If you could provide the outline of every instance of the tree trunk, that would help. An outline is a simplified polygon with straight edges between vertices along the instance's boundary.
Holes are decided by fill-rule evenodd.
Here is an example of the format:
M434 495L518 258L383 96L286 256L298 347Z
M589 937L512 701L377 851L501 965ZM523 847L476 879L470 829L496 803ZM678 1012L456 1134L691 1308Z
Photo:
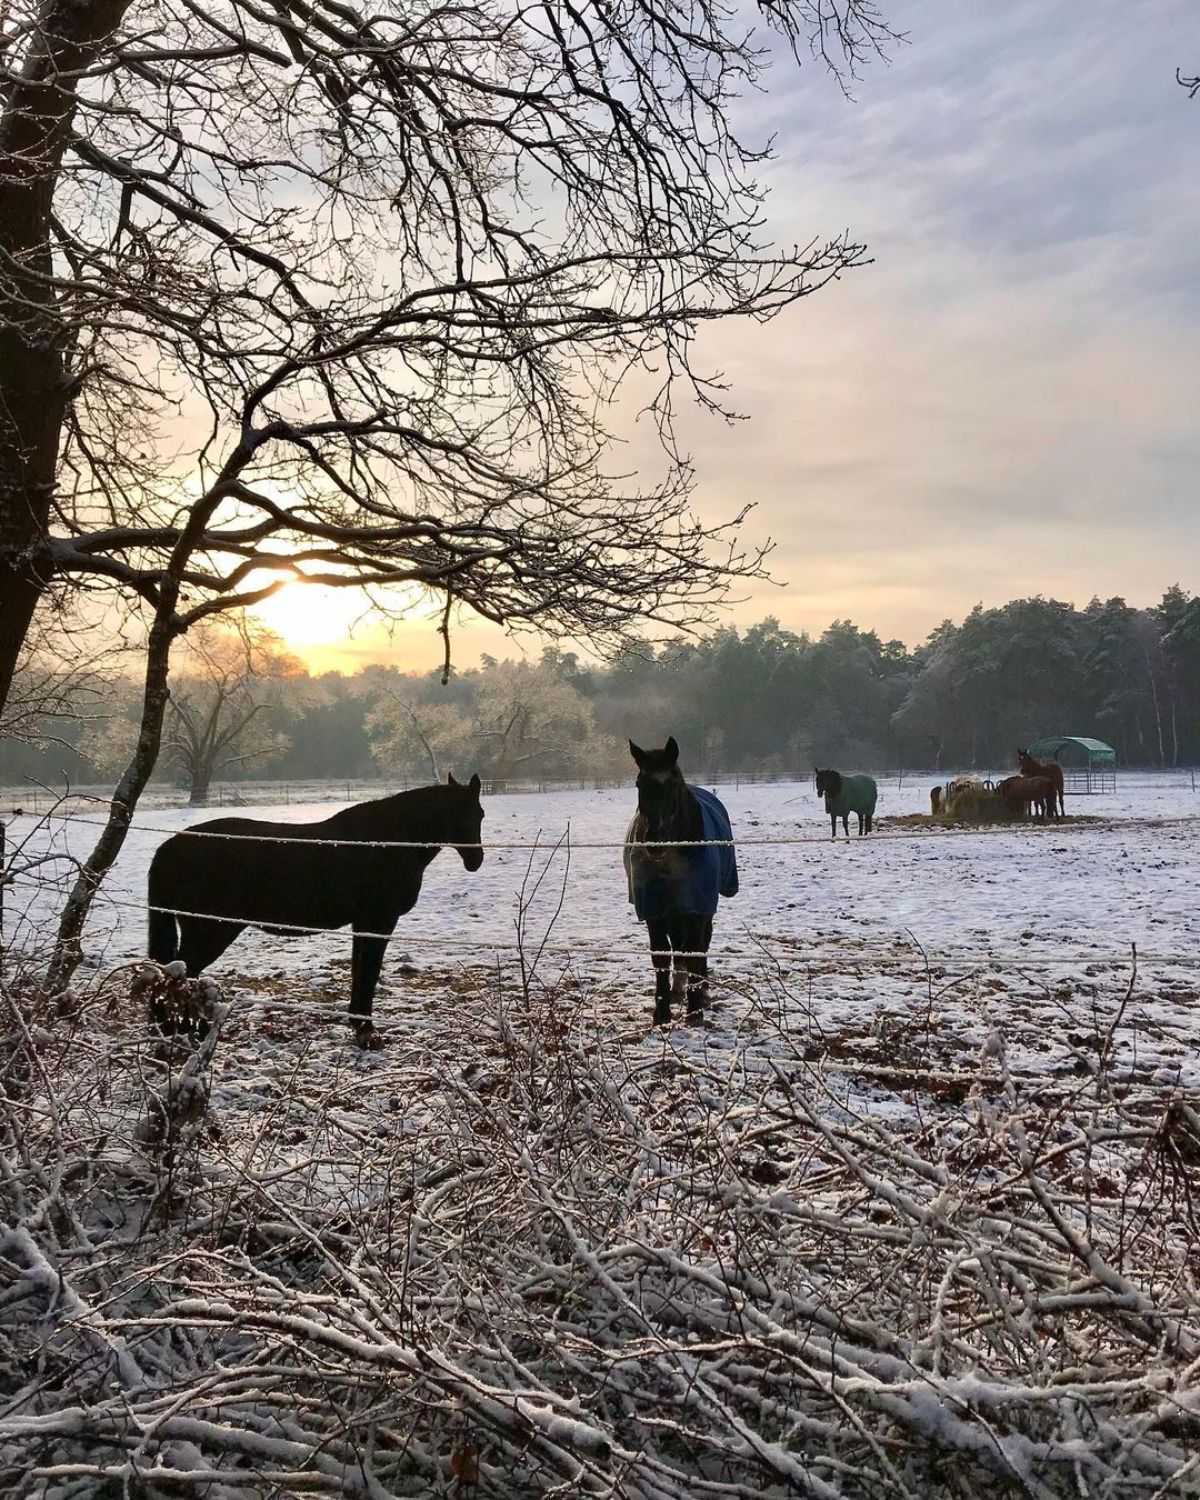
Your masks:
M169 655L175 632L169 611L161 611L150 632L143 699L143 709L137 744L112 798L106 824L89 858L81 867L62 912L54 950L44 982L46 993L53 995L64 991L82 959L82 931L98 888L122 849L136 806L157 762L169 692L168 685Z
M211 779L211 767L205 767L194 771L192 775L189 796L189 806L206 807L209 802Z
M16 76L7 81L0 121L0 712L4 706L33 615L54 571L45 545L54 498L59 442L70 389L65 357L73 332L61 319L53 281L51 234L53 200L73 119L79 75L95 62L132 0L45 0L38 14L35 33Z
M1158 756L1158 763L1160 767L1165 766L1166 760L1163 733L1162 718L1156 681L1148 650L1143 647L1143 651L1150 687L1157 734Z

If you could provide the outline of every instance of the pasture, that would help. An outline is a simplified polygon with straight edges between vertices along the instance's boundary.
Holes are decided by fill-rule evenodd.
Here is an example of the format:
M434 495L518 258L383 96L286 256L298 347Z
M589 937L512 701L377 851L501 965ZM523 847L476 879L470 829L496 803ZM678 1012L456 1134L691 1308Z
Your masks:
M1188 789L1125 775L1117 796L1067 804L1097 822L975 830L914 828L910 815L928 810L928 781L882 782L875 833L834 842L811 783L718 787L739 841L740 895L720 906L711 953L711 1006L703 1025L650 1026L653 985L644 932L627 903L620 844L634 801L633 789L487 797L480 871L443 852L430 867L419 906L398 925L375 998L381 1050L354 1047L346 1023L349 935L242 936L209 972L228 1005L204 1055L208 1112L147 1132L147 1097L171 1120L180 1065L147 1037L128 985L144 946L145 878L155 847L197 813L145 812L98 907L88 949L102 982L67 1020L40 1019L39 1062L64 1106L42 1148L89 1153L87 1214L134 1253L126 1276L157 1291L104 1303L86 1338L137 1336L166 1377L126 1385L120 1398L177 1446L159 1464L208 1465L224 1496L261 1494L240 1477L252 1462L276 1466L275 1493L695 1496L1177 1495L1195 1492L1196 1357L1200 1352L1194 1189L1200 1153L1200 805ZM8 896L9 967L38 943L38 892L24 885ZM43 1435L0 1416L0 1434L32 1462L69 1464L69 1433L50 1459ZM28 852L84 846L93 829L80 821L29 832ZM261 815L300 821L332 809L290 804ZM92 1419L118 1421L101 1394Z
M1116 796L1071 800L1067 812L1095 823L945 830L912 826L911 817L928 811L928 783L920 778L882 783L876 834L834 842L811 782L715 786L728 807L739 846L740 894L722 905L712 946L712 1023L696 1036L672 1035L672 1046L713 1048L755 1029L755 990L766 980L793 996L782 1004L787 1024L864 1037L926 1014L927 980L944 990L932 1030L945 1054L969 1058L1000 1023L1024 1069L1070 1066L1066 1032L1094 1023L1094 1004L1123 986L1133 943L1139 947L1139 1067L1179 1068L1181 1080L1200 1087L1200 906L1193 893L1200 860L1200 794L1129 772ZM631 788L486 797L484 866L473 875L444 852L429 866L420 905L398 924L380 980L377 1020L393 1033L429 1024L406 996L460 983L464 973L493 973L515 963L519 936L538 953L542 982L576 985L607 1024L623 1032L648 1020L652 987L643 929L628 902L620 847L636 795ZM234 1002L236 1029L252 1036L256 1008L285 998L315 1023L322 1004L344 1014L350 956L347 932L282 939L248 930L210 972ZM176 809L143 813L98 904L87 947L93 967L113 966L145 954L145 883L153 851L168 835L203 819L203 811ZM30 852L85 850L95 830L84 811L77 820L36 829L28 818L9 825L10 848L30 834ZM38 924L44 890L20 885L8 897L7 934L13 949L37 948L49 933ZM329 814L334 804L292 804L254 809L253 817L299 822ZM329 1044L341 1044L344 1028L330 1026Z

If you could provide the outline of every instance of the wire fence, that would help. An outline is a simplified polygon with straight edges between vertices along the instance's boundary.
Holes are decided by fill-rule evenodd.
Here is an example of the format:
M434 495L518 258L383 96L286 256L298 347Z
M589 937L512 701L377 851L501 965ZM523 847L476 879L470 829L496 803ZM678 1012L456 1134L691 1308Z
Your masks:
M1119 966L1133 962L1200 969L1200 952L1172 953L1127 947L1113 950L1039 949L1026 953L1006 953L980 948L954 951L914 946L905 953L849 950L844 947L825 947L781 934L743 931L739 936L754 946L751 953L730 953L727 941L720 958L723 964L730 957L754 964L777 963L783 958L809 966L836 965L842 968L941 970L990 967L1010 969L1073 968L1088 965ZM355 937L398 942L402 948L425 947L450 957L516 955L534 945L538 952L582 959L609 958L629 959L632 950L629 942L582 938L573 941L524 943L490 937L468 940L396 936L395 930L376 933L347 924ZM338 929L270 920L261 916L224 915L110 898L105 905L146 914L149 910L171 916L242 927L261 925L266 929L295 936L333 935ZM639 949L637 955L689 958L712 957L709 951Z
M1116 947L1069 948L1041 945L1020 953L980 947L936 948L912 938L893 937L886 949L823 943L806 936L752 929L741 924L721 943L720 962L724 967L757 967L786 963L812 969L835 967L841 970L916 970L933 973L991 968L1013 970L1069 969L1090 966L1109 969L1131 963L1191 969L1200 968L1200 951L1151 950L1132 944ZM395 943L403 950L429 950L453 965L465 960L506 961L533 947L539 953L590 962L600 959L627 961L632 957L713 958L713 951L657 950L632 945L629 940L582 936L562 941L455 935L422 936L418 933L373 930L348 921L336 927L278 920L263 913L241 914L149 903L101 891L97 907L98 914L129 911L145 918L151 911L187 920L256 929L281 937L350 936Z
M917 827L888 828L884 818L869 837L880 842L936 836L1007 834L1015 832L1085 832L1112 827L1158 827L1200 823L1200 812L1040 822L1020 819L993 824L924 823ZM311 832L322 823L296 822L285 832L232 831L209 829L199 826L176 829L132 819L125 825L130 831L157 834L164 838L212 839L236 842L302 844L314 847L350 847L370 849L476 849L481 844L444 839L409 840L318 837ZM726 840L572 839L569 823L562 837L572 850L593 849L621 850L628 849L735 848L827 844L834 840L828 833L736 837ZM525 840L483 840L484 851L548 850L556 840L538 837ZM36 816L41 822L106 828L107 820L82 814L48 811Z
M184 787L153 782L142 795L142 806L155 810L214 807L285 806L382 797L428 784L427 778L395 777L260 781L229 781L212 783L205 802L191 803ZM57 788L31 780L0 786L0 808L39 815L64 803L108 804L113 788L99 784ZM580 775L553 777L483 777L483 792L485 796L538 794L612 790L630 787L629 776ZM811 784L812 775L802 770L750 770L711 768L697 771L689 777L696 784L727 787L794 784L800 786ZM941 784L960 775L981 775L998 779L1010 773L999 768L923 770L893 768L870 772L882 789L901 791L916 784ZM1197 793L1199 767L1144 769L1125 768L1118 773L1118 787L1130 781L1140 790L1173 790Z
M485 853L514 852L544 855L548 861L584 850L614 851L659 850L717 848L762 849L831 844L828 834L750 836L728 840L642 841L573 838L569 825L559 837L488 841L483 845ZM139 820L129 824L130 830L162 839L218 840L237 846L296 845L312 848L424 851L441 848L471 850L480 845L414 840L372 840L313 837L314 824L296 823L294 831L263 833L192 828L176 830ZM869 838L881 844L910 839L1020 834L1051 836L1098 831L1108 827L1186 828L1200 823L1200 813L1170 816L1116 819L1057 824L1030 823L936 828L931 825L872 833ZM275 919L262 910L241 914L131 901L103 889L98 894L98 911L160 912L184 920L200 920L244 927L265 927L286 936L320 935L337 929ZM0 942L4 939L5 889L37 887L45 883L47 866L57 861L76 866L75 857L67 851L37 849L25 856L29 834L6 851L5 826L0 822ZM1018 963L1029 966L1067 966L1103 961L1095 949L1064 951L1041 948L1009 958L986 949L929 954L930 962L944 965ZM807 961L881 966L912 964L911 955L888 953L871 955L838 947L825 959L808 943ZM590 956L628 955L629 943L610 944L585 937L544 947L544 951ZM468 941L432 939L430 945L456 957L484 952L495 955L517 946L491 937ZM37 821L41 826L104 827L104 820L77 813L44 813ZM1200 955L1144 954L1145 960L1189 966L1200 965ZM355 936L390 941L394 933L355 927ZM805 940L773 932L768 941L785 949ZM752 942L766 942L767 936L744 933ZM419 937L402 939L406 946L420 945ZM677 959L705 956L675 951ZM29 912L20 912L17 921L29 922Z
M745 924L725 931L718 958L724 970L743 971L773 964L815 971L832 967L842 970L970 972L985 969L1060 971L1091 965L1109 967L1129 962L1130 948L1038 946L1018 952L999 951L982 946L930 949L914 940L899 951L895 934L870 949L815 941L806 934L754 930ZM749 836L730 840L668 841L633 845L622 839L574 839L569 826L559 838L508 839L485 843L485 852L516 852L568 860L576 851L728 847L750 850L831 844L827 834ZM336 927L272 918L265 907L244 913L153 903L100 889L95 919L109 917L123 928L129 925L121 913L160 912L184 921L201 921L267 931L285 937L332 935ZM201 829L176 830L138 819L130 830L159 838L216 839L234 847L301 843L313 847L408 851L479 846L415 840L367 840L313 837L313 823L270 833ZM446 965L506 963L519 953L521 941L459 931L433 938L346 923L355 938L398 942L402 948L435 950ZM902 828L870 835L875 842L1011 833L1058 835L1116 827L1187 827L1200 823L1200 813L1170 816L1100 820L1058 825L1012 824L974 828ZM649 950L628 938L585 935L566 940L538 942L538 952L582 964L643 962L646 956L688 959L709 956L698 952ZM0 941L4 941L4 887L38 887L46 882L46 863L57 859L77 863L68 852L33 851L22 865L20 843L5 862L4 828L0 823ZM1200 967L1200 952L1141 950L1139 962L1192 971ZM49 828L104 827L104 818L59 810L42 814L37 824ZM21 910L17 901L16 920L27 936L36 933L40 920L34 909Z

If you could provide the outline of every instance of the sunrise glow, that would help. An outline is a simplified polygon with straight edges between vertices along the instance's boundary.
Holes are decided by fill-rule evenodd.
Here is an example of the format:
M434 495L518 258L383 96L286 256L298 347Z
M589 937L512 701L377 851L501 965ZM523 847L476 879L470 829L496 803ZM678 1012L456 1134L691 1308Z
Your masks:
M294 582L286 584L280 591L256 607L254 612L265 625L280 636L289 650L302 657L314 650L344 643L347 637L378 625L360 591L352 589L336 589L321 585Z
M389 665L405 671L429 672L441 668L445 648L440 632L440 610L415 589L399 587L376 593L377 609L359 588L341 589L296 581L286 584L278 593L254 608L253 614L280 637L285 649L300 660L312 675L332 670L351 674L370 664ZM482 650L509 656L518 649L500 629L475 619L463 619L460 611L451 629L456 662L474 664Z

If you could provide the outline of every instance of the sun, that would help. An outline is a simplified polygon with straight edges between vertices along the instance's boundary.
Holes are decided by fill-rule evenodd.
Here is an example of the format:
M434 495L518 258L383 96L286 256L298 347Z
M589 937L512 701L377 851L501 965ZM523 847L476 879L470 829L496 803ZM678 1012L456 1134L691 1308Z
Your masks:
M376 606L358 587L339 588L293 581L253 608L253 614L280 637L284 646L311 674L334 670L352 673L371 663L428 668L440 660L440 647L417 590L391 586Z
M338 645L370 626L373 614L369 605L357 590L332 588L316 584L288 583L278 592L255 607L254 612L266 626L280 636L289 650L302 657L307 649Z
M291 581L270 598L253 607L252 614L281 638L284 648L313 675L335 670L351 676L367 665L389 665L407 671L426 673L441 669L445 646L441 631L442 610L415 585L393 585L377 590L374 604L359 587L335 588L320 584ZM455 615L453 630L456 666L473 663L481 652L504 657L513 645L501 627L484 622L464 611Z

